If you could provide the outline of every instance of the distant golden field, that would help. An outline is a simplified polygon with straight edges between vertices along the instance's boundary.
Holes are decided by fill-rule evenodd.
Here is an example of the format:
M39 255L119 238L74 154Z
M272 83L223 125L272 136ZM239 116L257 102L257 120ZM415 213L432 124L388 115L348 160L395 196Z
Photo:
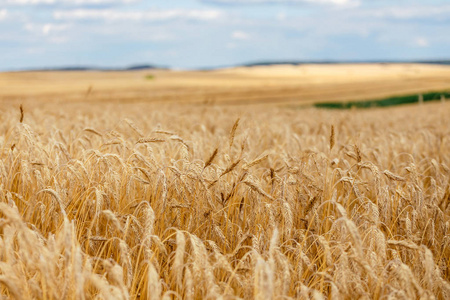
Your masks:
M358 93L357 99L450 88L450 72L442 66L372 66L342 66L326 71L325 66L285 67L271 67L247 70L239 69L209 72L173 73L166 71L115 73L2 73L0 79L0 298L21 299L450 299L450 101L381 109L336 111L301 108L284 104L343 99ZM394 68L397 72L387 72L384 68ZM236 105L256 103L265 105Z
M165 103L169 102L184 103L210 103L231 105L276 103L305 104L321 101L336 101L359 100L450 89L450 66L407 64L369 64L346 65L337 65L265 66L246 68L235 68L211 71L181 71L151 70L128 72L32 72L0 73L0 101L39 101L66 102L70 101L81 102L146 102Z

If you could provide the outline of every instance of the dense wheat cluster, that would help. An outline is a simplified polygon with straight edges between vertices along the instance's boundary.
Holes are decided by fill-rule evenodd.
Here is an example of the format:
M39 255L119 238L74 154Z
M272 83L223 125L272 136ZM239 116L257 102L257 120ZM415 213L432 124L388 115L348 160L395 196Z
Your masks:
M22 117L18 104L0 106L0 293L4 298L27 299L253 299L450 299L450 149L449 104L434 104L387 109L343 112L263 106L231 108L205 105L161 106L146 104L49 104L38 106L25 103Z

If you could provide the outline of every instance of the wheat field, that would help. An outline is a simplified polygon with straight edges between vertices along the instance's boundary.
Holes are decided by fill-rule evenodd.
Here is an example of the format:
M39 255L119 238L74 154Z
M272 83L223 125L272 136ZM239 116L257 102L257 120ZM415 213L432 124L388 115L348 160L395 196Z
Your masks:
M207 103L109 103L101 101L61 103L29 100L20 109L20 101L3 101L0 109L0 294L4 299L450 299L450 102L413 105L382 109L337 111L276 105L230 106Z
M222 105L271 104L309 104L319 102L378 99L395 95L412 94L450 90L450 66L418 64L340 64L337 65L304 65L294 66L284 65L247 67L202 71L147 70L130 72L101 72L97 71L81 72L70 71L60 72L10 72L0 73L0 100L9 102L29 100L43 102L93 102L115 103L125 101L131 103L151 102L156 103L213 103Z

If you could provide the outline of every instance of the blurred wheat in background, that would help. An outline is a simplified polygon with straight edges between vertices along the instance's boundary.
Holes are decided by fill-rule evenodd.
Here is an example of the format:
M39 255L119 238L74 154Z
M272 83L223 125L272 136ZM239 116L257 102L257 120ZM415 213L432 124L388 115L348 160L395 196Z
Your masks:
M260 107L228 108L211 105L75 104L27 103L21 116L18 105L3 105L0 109L0 293L4 298L29 299L291 299L450 299L450 150L449 104L441 103L366 111L329 111L275 107L270 109Z

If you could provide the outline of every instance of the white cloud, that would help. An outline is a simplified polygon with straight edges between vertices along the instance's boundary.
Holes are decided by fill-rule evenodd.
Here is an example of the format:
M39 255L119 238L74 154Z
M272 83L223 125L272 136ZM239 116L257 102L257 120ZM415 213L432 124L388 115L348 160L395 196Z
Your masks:
M75 10L66 10L56 11L53 13L53 17L58 20L93 20L116 21L162 21L176 19L200 20L204 21L218 19L222 14L222 12L217 10L171 10L149 11L124 11L105 9L95 9L93 10L81 9Z
M400 7L388 7L371 11L365 14L375 17L383 18L406 19L429 18L436 18L442 16L448 16L450 13L450 5L443 5L439 6L422 6Z
M234 31L231 35L232 38L238 40L248 40L250 37L248 33L241 31Z
M55 33L59 33L64 31L70 27L66 24L52 24L54 23L38 24L28 23L24 25L24 29L35 34L39 34L41 35L48 36Z
M419 47L423 47L424 48L429 46L429 42L426 38L420 37L419 37L415 39L414 44Z
M132 3L140 0L0 0L0 3L10 5L55 5L59 4L66 5L90 5L111 4L123 4Z
M0 9L0 21L6 18L8 14L8 11L6 9L2 9L1 11Z
M330 4L338 6L355 6L359 5L360 1L358 0L203 0L203 2L215 3L222 4L309 4Z
M287 17L286 13L282 12L281 12L276 15L276 19L279 21L284 21L288 18Z

